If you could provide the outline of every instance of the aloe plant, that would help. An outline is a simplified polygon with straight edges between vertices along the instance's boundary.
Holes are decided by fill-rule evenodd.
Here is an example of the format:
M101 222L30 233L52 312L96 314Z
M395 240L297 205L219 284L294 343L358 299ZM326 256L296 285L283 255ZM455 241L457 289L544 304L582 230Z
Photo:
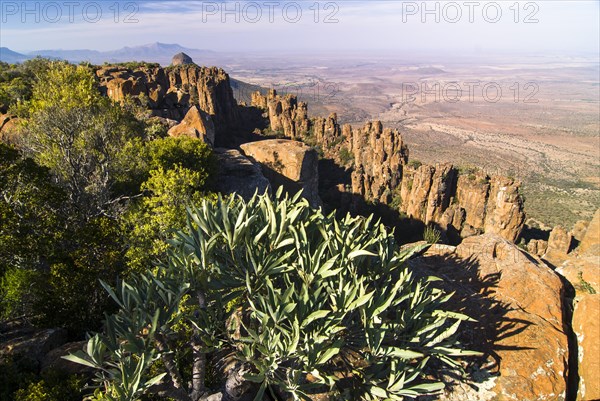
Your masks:
M112 400L137 400L142 394L157 393L177 400L236 399L246 391L256 391L255 400L260 401L267 392L275 399L282 395L295 400L308 399L311 393L327 391L344 399L367 400L397 400L440 391L445 386L430 379L426 372L433 359L458 368L457 357L476 354L462 348L456 341L457 330L468 317L458 313L445 311L444 304L451 297L434 287L435 278L417 279L403 263L423 246L400 252L392 233L371 218L345 216L341 220L311 208L299 194L291 198L278 193L274 198L257 195L247 202L234 196L203 202L188 209L188 227L171 240L168 262L143 275L119 284L116 289L104 286L120 308L120 313L107 318L105 333L91 337L85 350L70 356L70 360L97 368L101 392ZM206 355L217 352L228 363L227 382L219 392L211 394L205 387ZM191 376L183 373L184 360L191 364Z

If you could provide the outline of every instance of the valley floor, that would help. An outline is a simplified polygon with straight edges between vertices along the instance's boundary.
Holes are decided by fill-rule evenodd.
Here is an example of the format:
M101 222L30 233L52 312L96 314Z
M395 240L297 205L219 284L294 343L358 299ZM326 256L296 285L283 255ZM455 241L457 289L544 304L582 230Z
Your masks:
M257 85L275 89L281 94L292 93L308 103L310 116L326 116L335 111L340 122L361 125L367 120L378 119L387 127L400 129L411 152L410 159L427 163L450 162L459 167L479 167L491 174L503 174L522 180L528 216L542 225L562 224L570 227L579 219L590 219L600 202L600 105L597 63L586 59L575 60L543 59L511 64L491 60L485 63L478 61L442 64L376 58L366 63L359 63L351 59L318 59L309 61L268 62L264 60L244 63L244 69L234 65L224 66L234 78ZM237 92L236 97L241 98L245 94Z

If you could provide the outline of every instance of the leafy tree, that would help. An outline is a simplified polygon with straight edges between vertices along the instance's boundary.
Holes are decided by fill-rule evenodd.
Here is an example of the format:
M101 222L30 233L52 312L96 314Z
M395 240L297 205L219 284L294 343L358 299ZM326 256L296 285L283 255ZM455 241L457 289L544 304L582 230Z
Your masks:
M70 227L64 242L60 244L63 248L62 258L55 261L40 274L36 287L38 295L33 307L40 315L37 321L46 326L57 326L69 329L71 333L82 336L85 331L99 329L104 313L111 313L115 308L100 284L100 280L113 283L125 269L125 238L117 221L104 217L98 217Z
M0 318L26 316L39 323L53 326L58 325L79 333L98 325L104 312L111 309L106 295L99 284L99 278L112 283L124 267L124 251L122 236L117 222L103 217L85 220L77 216L78 210L70 205L64 191L53 184L49 170L36 164L32 159L23 157L16 149L0 143Z
M21 102L29 100L32 94L32 87L36 77L41 75L47 70L50 60L38 57L19 64L13 65L6 63L0 62L0 109L6 109L15 107Z
M142 130L134 116L126 109L112 103L110 99L101 96L95 79L90 69L84 66L75 66L61 62L53 62L47 71L35 81L31 99L20 110L24 128L24 148L40 165L50 168L58 184L65 189L71 202L78 207L87 218L112 214L122 196L114 191L116 177L128 173L120 170L127 167L117 161L121 151L127 141L140 134Z
M86 349L66 358L96 368L101 390L96 395L103 400L138 400L144 394L156 393L178 400L239 399L246 391L255 391L255 400L262 400L265 393L286 393L294 399L308 399L309 394L316 391L332 391L343 399L394 400L440 391L444 385L430 379L427 369L432 359L457 367L456 356L474 354L463 350L455 339L455 333L466 316L444 310L443 306L450 296L433 287L434 278L416 279L403 263L416 249L400 252L391 233L370 219L347 217L340 220L310 208L306 200L282 198L279 193L274 201L264 194L245 202L233 196L213 202L205 200L189 211L188 226L171 241L168 263L144 274L134 275L114 288L103 285L119 307L119 312L107 318L104 333L90 337ZM207 354L220 354L226 380L220 391L209 396L205 384Z
M65 193L52 184L49 170L39 166L31 159L23 158L17 150L0 142L0 278L1 282L0 317L31 315L33 295L31 289L31 282L40 266L47 266L59 255L55 246L64 233L69 214L64 205L66 198Z

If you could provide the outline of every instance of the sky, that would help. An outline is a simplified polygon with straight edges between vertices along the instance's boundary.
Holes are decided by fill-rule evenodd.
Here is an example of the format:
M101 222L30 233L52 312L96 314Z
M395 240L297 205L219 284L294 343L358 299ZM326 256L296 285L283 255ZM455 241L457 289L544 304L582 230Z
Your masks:
M0 45L21 52L45 49L91 49L104 51L156 42L177 43L185 47L226 52L362 52L366 51L399 54L405 51L437 52L458 55L465 54L513 52L531 54L576 55L582 53L599 55L600 0L477 1L473 0L445 1L405 1L401 0L373 1L344 0L330 1L111 1L14 1L0 0Z

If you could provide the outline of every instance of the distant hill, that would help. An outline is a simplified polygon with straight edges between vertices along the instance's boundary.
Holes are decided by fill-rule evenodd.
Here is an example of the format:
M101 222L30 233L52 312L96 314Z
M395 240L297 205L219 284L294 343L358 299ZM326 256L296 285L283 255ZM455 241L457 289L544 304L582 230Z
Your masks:
M89 61L97 59L102 57L102 52L87 49L71 50L67 50L57 49L55 50L49 49L47 50L37 50L33 52L30 52L27 54L29 58L33 58L39 56L52 59L58 59L67 60L73 62Z
M13 64L14 63L19 63L25 61L30 58L26 55L13 51L5 47L0 47L0 61Z
M130 60L140 61L142 59L154 58L167 55L169 59L174 55L181 52L186 53L193 57L194 53L214 54L215 52L211 51L186 48L176 44L166 44L157 42L155 43L132 47L125 47L121 49L107 52L104 54L114 58L122 58ZM151 62L156 60L147 60Z
M232 89L234 97L238 102L242 101L249 105L250 105L251 101L251 94L257 91L259 91L262 95L266 95L270 89L264 87L252 84L247 83L230 77L230 85Z
M415 72L423 75L430 75L443 74L447 72L445 70L435 67L421 67L417 69L416 68Z
M0 61L11 62L9 63L21 62L34 57L39 56L51 58L61 59L76 63L87 61L96 64L136 61L156 62L165 65L171 64L171 57L177 53L184 52L200 62L207 58L212 61L218 53L209 50L205 50L186 48L178 44L168 44L157 42L151 44L129 47L124 47L120 49L108 51L99 51L87 49L68 50L56 49L37 50L24 54L17 53L7 48L3 48L0 57Z

